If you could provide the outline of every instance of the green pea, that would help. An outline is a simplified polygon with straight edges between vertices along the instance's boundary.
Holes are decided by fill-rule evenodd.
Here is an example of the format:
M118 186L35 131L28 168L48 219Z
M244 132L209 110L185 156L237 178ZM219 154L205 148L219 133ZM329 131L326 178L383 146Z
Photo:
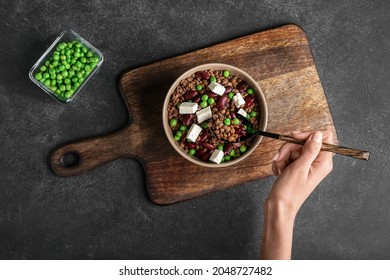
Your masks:
M224 161L228 161L232 158L228 155L224 156Z
M71 83L71 79L70 78L66 78L64 81L65 84L67 85Z
M83 74L81 72L77 72L76 75L78 79L79 77L79 79L83 78Z
M48 60L47 61L46 60L44 64L46 65L44 66L49 66L50 65L50 61Z
M49 72L45 72L44 74L43 72L43 77L46 79L48 79L50 76Z
M53 66L56 67L58 66L59 62L57 61L53 61Z
M217 147L217 149L223 151L224 148L222 144L219 144Z
M57 76L57 80L62 80L63 78L61 74L58 74Z
M61 50L65 48L66 44L65 45L62 43L61 42L58 46L58 50L59 49Z
M245 153L247 149L248 148L244 145L241 145L241 147L239 149L241 153Z
M54 85L53 84L50 88L54 93L57 89L58 88Z
M86 58L82 57L83 58L80 58L81 63L86 63Z
M61 55L60 58L60 60L64 61L65 59L66 61L66 56L65 55Z
M231 99L234 97L234 92L231 92L228 94L228 98Z
M208 103L206 101L202 101L200 104L201 107L204 108L208 106Z
M235 156L235 151L233 148L230 153L230 156L233 157Z
M201 96L201 100L203 101L207 101L208 99L208 95L205 94Z
M176 136L181 137L182 135L182 133L179 129L176 133Z
M243 125L245 131L246 129L247 131L247 126L245 125Z
M70 84L66 84L66 90L68 90L68 91L72 89L72 86Z
M35 75L35 79L39 81L40 80L41 80L43 76L42 75L40 72Z
M198 91L201 91L203 89L202 85L198 84L196 87L197 92Z
M75 64L76 67L80 68L84 65L79 61L77 61Z
M88 51L89 50L85 47L82 47L82 51L83 53L87 53Z
M250 114L251 117L256 117L257 113L254 111L253 110Z
M47 69L48 68L44 65L43 64L40 68L41 73L42 72L45 72Z
M55 80L57 75L55 73L50 75L50 79L54 80L54 78Z
M51 74L55 74L56 72L56 70L54 69L49 69L49 73Z
M62 92L66 90L66 89L65 85L61 85L59 88L61 91Z
M68 71L64 70L65 71L61 71L63 72L61 73L63 77L64 78L68 77Z
M187 129L187 127L183 125L182 124L179 128L180 131L186 131Z
M226 69L223 73L223 76L226 78L228 78L230 74L231 73L227 70Z
M77 77L73 77L72 80L73 83L77 83L78 82L78 78Z
M201 125L201 126L203 129L207 129L208 127L208 123L207 122L203 122Z
M66 92L64 96L65 96L65 98L69 99L72 95L73 94L69 91L67 92Z
M65 67L66 71L67 70L71 68L71 65L70 64L66 64Z
M56 91L56 95L57 93L58 95L62 93L61 92L60 89L57 89Z
M71 69L68 71L68 75L71 79L73 77L75 73L73 69Z
M170 120L170 125L171 127L175 127L177 124L177 120L173 118L173 119Z
M233 124L236 125L240 124L240 120L238 118L234 118L233 120Z
M248 88L247 91L248 94L250 95L254 94L254 90L252 88Z
M79 58L80 56L80 52L75 52L74 55L75 58Z
M189 155L193 156L194 154L195 156L196 150L192 148L192 149L189 150Z
M86 70L84 71L88 71L92 68L88 65L85 65L84 69Z
M174 138L176 141L180 141L181 137L177 136L174 136Z
M65 66L63 65L61 65L58 67L59 71L64 71L65 70Z
M87 57L92 57L93 56L92 52L88 51L90 52L87 52Z
M209 98L207 102L208 102L208 104L212 105L212 104L216 103L215 102L214 98Z
M73 43L72 42L68 42L67 45L68 48L72 48L73 47Z
M49 79L47 81L46 79L44 83L46 86L50 86L51 82Z
M210 78L210 82L216 82L217 80L215 76L211 76Z
M56 85L56 80L51 80L51 85L54 86Z
M231 123L231 122L230 118L225 118L224 121L225 126L226 125L230 125Z

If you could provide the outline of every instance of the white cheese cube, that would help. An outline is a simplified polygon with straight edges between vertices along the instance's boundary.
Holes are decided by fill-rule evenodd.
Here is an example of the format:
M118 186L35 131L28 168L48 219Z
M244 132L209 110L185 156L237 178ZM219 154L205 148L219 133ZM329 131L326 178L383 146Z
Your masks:
M216 148L210 157L209 160L218 164L220 164L224 155L224 152L220 150L217 149Z
M189 130L186 138L192 142L195 142L200 133L201 133L202 129L201 127L196 124L192 124Z
M180 104L179 109L179 114L191 114L195 113L198 109L198 105L197 103L189 102L184 102Z
M212 116L212 112L210 106L209 106L205 108L196 112L198 123L200 123L211 118Z
M247 116L247 112L241 108L240 108L237 113L241 115L246 118Z
M225 88L224 86L220 84L213 81L214 82L211 82L208 86L209 89L213 92L221 96L222 95L224 94L226 89Z
M240 93L237 93L233 98L234 104L235 102L236 107L240 107L240 106L245 104L245 101Z

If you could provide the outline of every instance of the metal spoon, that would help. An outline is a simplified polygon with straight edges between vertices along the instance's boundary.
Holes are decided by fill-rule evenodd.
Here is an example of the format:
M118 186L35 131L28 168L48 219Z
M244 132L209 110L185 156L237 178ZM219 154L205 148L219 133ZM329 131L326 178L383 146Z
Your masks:
M242 124L246 126L246 135L240 138L241 142L247 140L255 136L255 135L259 135L284 141L301 145L305 145L305 141L303 140L296 139L292 137L268 132L255 129L250 121L244 117L238 116L238 117L242 122ZM350 148L326 143L322 143L321 151L327 151L355 158L365 160L369 160L369 152L357 149Z

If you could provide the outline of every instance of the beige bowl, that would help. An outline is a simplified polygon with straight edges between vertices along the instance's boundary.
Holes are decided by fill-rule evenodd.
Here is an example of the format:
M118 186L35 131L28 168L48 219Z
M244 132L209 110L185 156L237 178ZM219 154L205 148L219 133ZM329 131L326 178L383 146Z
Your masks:
M256 136L252 140L250 148L241 156L236 159L218 164L210 162L205 162L193 157L186 153L174 139L174 136L169 125L168 116L168 111L167 109L169 102L171 96L182 79L183 80L198 71L213 70L229 70L231 74L240 78L246 81L250 87L254 89L260 112L258 116L259 126L260 131L266 129L268 114L266 102L264 95L256 81L248 74L242 70L236 67L230 65L218 63L211 63L209 64L204 64L193 68L187 71L177 78L170 88L164 101L162 113L163 126L166 135L170 143L177 152L186 159L191 162L205 167L218 168L229 166L240 162L249 156L256 148L263 138L260 136Z

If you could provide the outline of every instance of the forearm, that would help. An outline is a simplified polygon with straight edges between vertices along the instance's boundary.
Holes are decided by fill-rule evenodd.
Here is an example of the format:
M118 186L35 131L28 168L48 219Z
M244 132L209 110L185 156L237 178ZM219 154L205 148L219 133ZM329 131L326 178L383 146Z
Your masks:
M261 259L291 259L294 220L295 218L295 213L282 204L268 199L264 206L264 225L262 245L260 256Z

